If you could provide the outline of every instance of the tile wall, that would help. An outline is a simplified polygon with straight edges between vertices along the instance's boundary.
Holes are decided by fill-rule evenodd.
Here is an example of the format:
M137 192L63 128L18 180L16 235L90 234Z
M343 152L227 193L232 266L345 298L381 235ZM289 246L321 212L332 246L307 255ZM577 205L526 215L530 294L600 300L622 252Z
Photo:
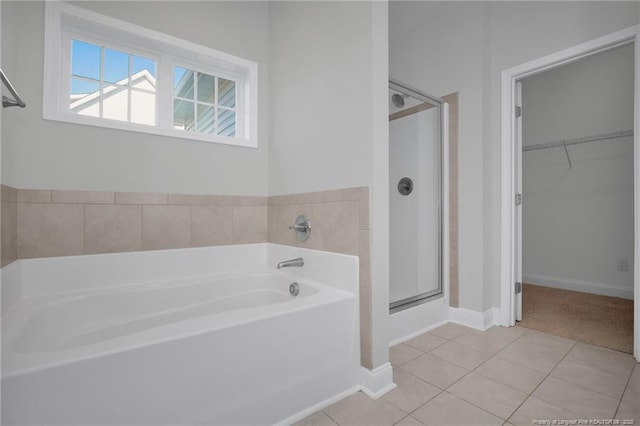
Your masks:
M0 206L1 236L0 253L1 265L4 266L12 262L17 259L17 189L2 185L0 188Z
M267 242L267 197L226 196L178 194L14 189L3 185L2 223L3 227L3 238L2 265L7 264L16 259L178 248L263 242Z

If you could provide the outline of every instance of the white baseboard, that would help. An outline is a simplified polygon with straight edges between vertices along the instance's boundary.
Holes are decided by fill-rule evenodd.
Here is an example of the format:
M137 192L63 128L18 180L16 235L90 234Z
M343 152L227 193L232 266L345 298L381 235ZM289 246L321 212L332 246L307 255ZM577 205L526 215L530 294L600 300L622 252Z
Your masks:
M286 426L291 425L299 421L316 412L321 410L346 397L352 394L361 390L361 386L355 386L345 391L339 393L323 401L297 413L277 423L276 422L276 426Z
M549 287L568 290L590 293L600 295L629 299L633 300L634 296L634 290L632 286L631 287L602 283L591 282L544 276L534 275L523 275L523 282L525 283Z
M389 341L391 346L401 343L414 337L444 324L448 321L449 313L449 303L447 298L442 297L423 304L398 312L389 315L388 330Z
M462 308L449 307L449 322L455 323L479 330L484 331L496 324L497 314L497 308L491 308L484 312L480 312Z
M439 327L449 322L449 320L442 320L420 329L407 335L389 342L389 347L391 347L401 343L403 343L416 337L427 332Z
M498 324L499 312L499 308L491 308L484 312L480 312L462 308L448 307L445 313L446 319L442 320L432 319L435 322L426 322L427 325L415 331L396 339L390 341L389 346L391 347L409 340L443 325L450 322L462 325L482 331L484 331Z
M373 399L377 399L398 386L393 381L393 371L390 363L386 363L372 370L362 367L361 370L361 390L366 394Z
M390 362L371 370L361 366L361 384L348 389L297 413L277 423L277 426L291 425L305 418L310 415L323 409L359 391L363 392L372 399L378 399L398 386L393 381L393 372Z

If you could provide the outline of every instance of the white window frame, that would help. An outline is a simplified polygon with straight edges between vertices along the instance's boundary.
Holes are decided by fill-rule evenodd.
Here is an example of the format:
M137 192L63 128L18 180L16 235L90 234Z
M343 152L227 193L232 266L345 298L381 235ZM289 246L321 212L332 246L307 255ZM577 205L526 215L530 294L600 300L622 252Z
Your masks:
M43 119L145 133L206 142L219 143L237 146L257 148L258 98L258 67L257 63L130 23L61 2L46 2L45 27L43 106ZM156 122L155 126L81 115L69 110L71 66L71 38L156 60ZM230 137L173 129L173 85L174 65L236 81L236 137Z

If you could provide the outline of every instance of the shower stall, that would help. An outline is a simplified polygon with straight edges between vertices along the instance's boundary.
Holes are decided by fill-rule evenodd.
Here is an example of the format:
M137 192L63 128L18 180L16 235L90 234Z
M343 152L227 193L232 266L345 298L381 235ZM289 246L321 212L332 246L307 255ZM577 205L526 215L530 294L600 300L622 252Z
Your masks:
M443 100L395 80L389 80L389 167L390 189L389 199L390 229L390 314L427 302L443 295L443 261L444 247L443 233L444 205L443 196L444 170L445 104Z

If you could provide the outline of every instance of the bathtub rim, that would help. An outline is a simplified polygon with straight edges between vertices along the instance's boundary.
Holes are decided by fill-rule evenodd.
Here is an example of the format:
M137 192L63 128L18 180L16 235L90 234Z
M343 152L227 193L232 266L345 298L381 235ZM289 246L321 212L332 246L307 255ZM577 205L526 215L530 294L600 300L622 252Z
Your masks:
M32 353L22 353L10 352L12 340L18 333L22 323L9 325L4 329L5 321L12 319L3 317L2 356L2 368L1 379L42 371L75 362L80 362L96 358L164 343L178 339L195 336L226 328L231 328L266 319L289 314L343 300L354 299L354 305L357 298L354 294L287 273L260 268L252 270L251 273L276 275L287 280L298 281L314 288L318 291L302 299L293 299L269 305L264 305L191 318L135 332L99 342L67 349ZM92 294L95 290L69 292L62 296L36 296L43 299L63 300L68 297ZM99 294L111 294L116 290L132 286L145 285L149 283L120 285L100 291ZM224 274L225 278L249 275L248 271L241 274ZM199 279L214 279L220 276L206 276ZM189 281L195 277L189 277Z

